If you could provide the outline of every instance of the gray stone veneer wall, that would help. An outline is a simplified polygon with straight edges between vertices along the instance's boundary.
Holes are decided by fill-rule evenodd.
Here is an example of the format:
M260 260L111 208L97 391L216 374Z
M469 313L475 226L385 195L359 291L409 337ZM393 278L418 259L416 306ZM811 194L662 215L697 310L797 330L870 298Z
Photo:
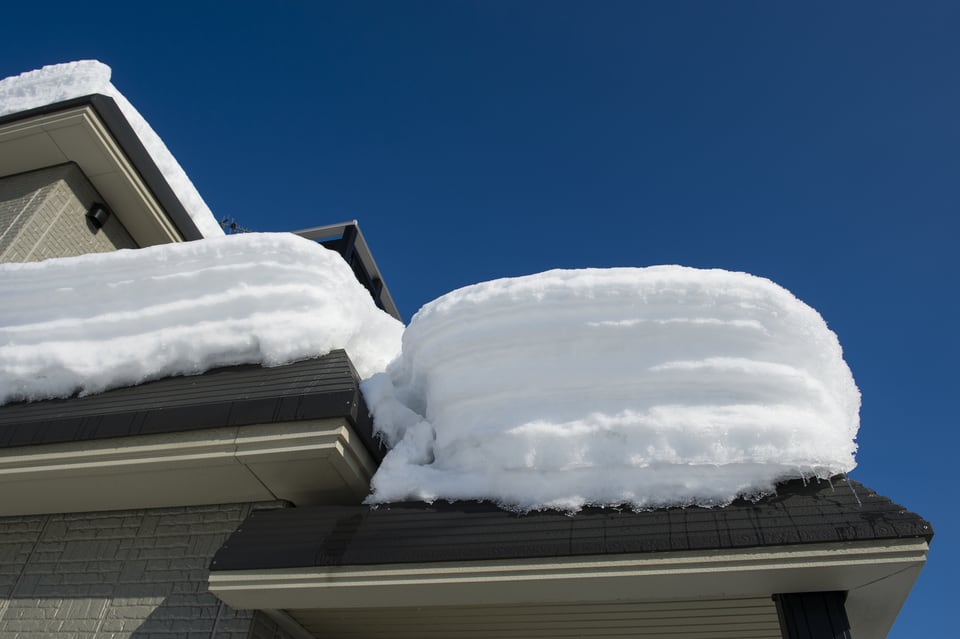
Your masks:
M46 637L78 639L134 638L145 639L287 639L287 635L264 614L230 609L206 589L211 556L252 509L283 507L283 502L258 503L85 513L57 514L0 518L0 639L28 639Z
M65 164L36 171L0 178L0 262L23 262L138 247L116 216L110 216L103 228L97 229L85 216L94 201L103 201L78 167L73 164Z

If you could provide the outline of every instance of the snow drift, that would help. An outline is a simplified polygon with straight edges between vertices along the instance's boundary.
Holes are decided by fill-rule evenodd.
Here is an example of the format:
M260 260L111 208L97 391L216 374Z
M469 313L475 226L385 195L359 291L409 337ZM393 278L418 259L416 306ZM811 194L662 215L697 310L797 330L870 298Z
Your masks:
M159 136L125 97L110 82L111 68L96 60L85 60L53 65L0 80L0 116L27 110L93 94L101 94L113 99L197 227L203 237L216 237L224 234L222 229L186 174Z
M636 269L561 271L484 283L455 291L423 307L407 329L377 308L339 255L296 236L252 234L226 238L192 183L154 130L110 82L110 68L93 60L46 67L0 81L0 116L95 93L113 98L204 237L216 239L0 267L0 361L0 403L93 393L171 375L200 373L213 367L244 363L278 365L344 348L364 379L363 389L378 430L391 449L373 480L371 504L410 499L491 500L517 510L623 504L638 508L694 504L715 505L772 491L776 482L794 477L824 478L853 469L860 396L836 338L817 313L771 281L745 274L671 266Z
M772 491L776 482L794 477L824 478L853 469L860 397L835 335L816 312L772 281L742 273L665 266L640 269L552 271L532 276L488 282L457 290L421 308L403 335L402 354L388 369L362 385L378 429L391 448L374 480L370 504L404 500L491 500L517 510L552 508L576 510L586 505L625 505L640 508L674 505L720 505L740 495L755 496Z
M214 367L246 363L273 366L322 355L340 347L346 350L362 378L382 370L399 351L402 324L377 308L340 255L306 239L287 234L247 234L183 243L27 263L0 264L0 299L10 302L0 305L0 404L16 400L33 400L94 393L172 375L197 374Z

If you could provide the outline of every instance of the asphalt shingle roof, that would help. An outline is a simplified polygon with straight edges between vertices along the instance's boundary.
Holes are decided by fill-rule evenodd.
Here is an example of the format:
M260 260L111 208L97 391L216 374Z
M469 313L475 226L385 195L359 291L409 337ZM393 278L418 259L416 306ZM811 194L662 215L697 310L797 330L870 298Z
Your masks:
M348 418L376 460L382 458L382 446L372 437L372 421L359 389L359 378L346 353L339 349L323 357L272 368L249 365L219 368L194 376L170 377L132 387L116 389L95 395L65 399L10 404L0 407L0 448L94 440L106 438L175 432L209 428L339 417Z
M215 556L212 570L235 570L558 557L696 550L729 549L813 543L933 537L931 524L854 481L839 476L830 482L789 481L779 485L777 494L757 501L739 500L727 506L715 508L673 508L642 512L625 510L590 508L573 515L548 511L519 515L486 503L402 503L377 508L324 506L253 512Z

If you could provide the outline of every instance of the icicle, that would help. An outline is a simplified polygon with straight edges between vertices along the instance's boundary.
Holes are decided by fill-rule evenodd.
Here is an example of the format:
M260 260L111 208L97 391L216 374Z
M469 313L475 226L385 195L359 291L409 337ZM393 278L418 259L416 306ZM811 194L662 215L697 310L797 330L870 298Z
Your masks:
M842 473L842 474L847 483L847 484L855 498L858 504L858 506L862 508L863 505L856 491L852 485L846 472Z

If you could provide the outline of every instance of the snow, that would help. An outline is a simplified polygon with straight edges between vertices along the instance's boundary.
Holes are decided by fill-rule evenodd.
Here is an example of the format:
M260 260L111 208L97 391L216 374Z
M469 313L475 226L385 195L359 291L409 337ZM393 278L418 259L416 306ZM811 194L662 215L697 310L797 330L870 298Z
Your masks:
M576 511L586 505L623 505L638 509L669 506L726 504L738 496L754 497L773 492L776 482L792 478L827 478L853 469L861 399L836 337L817 312L769 280L743 273L662 266L638 269L555 270L531 276L487 282L454 291L422 307L404 333L401 357L362 385L378 430L391 449L373 480L369 504L408 500L489 500L519 511L548 508Z
M335 349L345 349L362 378L383 370L398 352L403 325L376 307L339 254L292 234L248 234L30 263L0 264L0 299L17 301L0 305L0 404L18 400L33 400L89 394L173 375L198 374L214 367L246 363L274 366L323 355Z
M726 504L737 497L773 493L776 483L791 478L825 478L854 469L860 396L837 339L817 312L769 280L742 273L671 266L548 272L479 284L454 291L422 307L407 329L377 308L340 256L308 240L286 234L249 234L225 237L210 210L157 134L110 81L110 67L90 60L47 67L0 81L0 116L91 94L113 98L206 240L0 267L0 299L17 301L0 305L0 403L82 395L174 375L197 374L218 366L252 363L275 366L345 348L358 371L378 432L390 449L372 482L371 505L406 500L489 500L518 511L552 508L575 511L587 505L643 507Z
M130 125L199 230L204 237L216 237L224 234L222 229L191 181L159 136L125 97L110 82L111 68L96 60L83 60L53 65L0 80L0 116L24 111L91 94L100 94L113 98Z

